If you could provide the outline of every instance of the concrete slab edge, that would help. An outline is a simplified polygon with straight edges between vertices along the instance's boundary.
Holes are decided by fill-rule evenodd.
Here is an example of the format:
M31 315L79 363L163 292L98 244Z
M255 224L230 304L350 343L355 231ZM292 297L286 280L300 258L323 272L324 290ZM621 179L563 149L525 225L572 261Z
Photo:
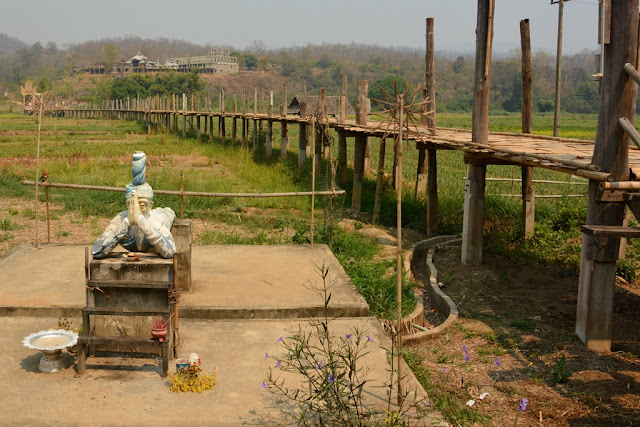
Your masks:
M243 306L231 307L187 306L183 306L179 307L179 318L211 320L278 319L293 319L314 318L323 317L325 314L324 306L281 308L271 308L265 307L259 308L255 308ZM344 306L330 306L327 310L327 315L332 318L359 317L368 317L369 313L368 306L361 307L350 305Z
M0 317L10 317L8 316L17 317L82 317L82 307L78 306L28 306L30 307L22 306L0 306Z
M441 290L437 280L437 269L433 263L433 252L438 246L454 244L461 241L461 237L454 235L438 236L418 242L412 246L410 266L412 265L414 254L419 251L427 251L426 261L424 266L413 266L416 268L426 268L429 273L429 284L425 287L432 305L439 311L447 316L446 320L438 326L427 331L421 331L403 336L403 343L416 343L430 340L440 335L450 327L457 320L458 314L458 309L452 299ZM414 315L416 311L407 317L409 318ZM420 308L424 310L423 305L419 304ZM421 320L416 315L415 320ZM419 314L423 315L423 311Z

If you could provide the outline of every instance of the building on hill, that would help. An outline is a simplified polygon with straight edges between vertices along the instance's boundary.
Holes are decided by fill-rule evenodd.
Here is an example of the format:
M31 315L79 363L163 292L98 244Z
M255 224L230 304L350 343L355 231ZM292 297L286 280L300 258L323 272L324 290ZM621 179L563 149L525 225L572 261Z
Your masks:
M143 55L141 51L137 51L139 52L134 56L128 60L121 60L114 68L114 74L121 76L128 75L132 73L142 73L149 72L158 71L158 66L156 62L150 61L147 57Z
M81 68L81 71L85 73L94 74L105 74L105 66L100 64L88 63L84 63Z
M221 47L212 49L206 56L194 56L179 58L171 58L163 65L167 69L174 70L180 72L189 72L195 69L202 73L221 74L237 74L239 71L238 58L230 55L230 49Z
M325 96L325 111L328 116L338 116L340 104L340 96ZM304 100L304 96L295 95L287 108L287 114L296 115L300 115L300 105ZM307 96L307 114L313 114L318 111L319 105L319 96ZM346 104L346 115L355 115L355 110L347 99Z

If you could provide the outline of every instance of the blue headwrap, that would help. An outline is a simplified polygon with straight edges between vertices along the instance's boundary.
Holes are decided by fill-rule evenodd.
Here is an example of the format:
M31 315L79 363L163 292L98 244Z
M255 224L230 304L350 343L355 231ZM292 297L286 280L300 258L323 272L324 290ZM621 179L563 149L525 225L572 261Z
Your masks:
M126 201L130 199L132 190L135 190L138 197L144 197L153 200L153 191L151 186L145 182L146 156L144 152L140 151L136 151L133 155L132 166L132 181L126 187Z

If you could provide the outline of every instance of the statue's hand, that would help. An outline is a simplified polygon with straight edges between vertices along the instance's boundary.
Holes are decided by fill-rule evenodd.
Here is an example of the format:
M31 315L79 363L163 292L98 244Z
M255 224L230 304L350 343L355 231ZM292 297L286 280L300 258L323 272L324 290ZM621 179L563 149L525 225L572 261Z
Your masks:
M129 203L129 221L131 226L137 225L140 217L141 213L140 207L138 202L138 198L135 191L132 191Z

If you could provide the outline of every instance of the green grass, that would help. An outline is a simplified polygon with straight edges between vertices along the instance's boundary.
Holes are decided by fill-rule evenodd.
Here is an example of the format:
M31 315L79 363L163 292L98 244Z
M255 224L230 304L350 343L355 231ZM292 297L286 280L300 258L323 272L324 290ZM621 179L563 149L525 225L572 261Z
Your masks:
M374 239L358 233L349 233L339 230L335 234L332 247L333 251L357 289L363 296L370 306L371 314L378 317L393 319L396 314L397 290L397 276L395 272L396 259L389 261L374 261L373 258L380 249ZM410 282L407 277L403 276L402 297L402 309L403 315L408 315L415 309L417 302L413 290L416 285Z
M413 351L409 351L404 354L405 360L424 389L429 396L432 404L440 411L449 423L462 426L473 425L491 425L491 417L480 413L472 408L465 405L463 400L452 391L444 390L433 380L428 370L422 363L424 359L419 353Z
M40 148L40 172L48 170L51 182L59 182L121 187L130 181L130 155L135 150L144 150L150 160L146 178L158 189L179 190L183 173L185 190L207 192L276 192L307 191L311 189L311 162L307 161L303 168L297 168L298 146L298 126L289 125L289 149L284 160L280 159L280 125L274 124L273 157L267 158L262 137L256 150L240 147L240 128L237 143L231 144L231 119L226 120L227 140L210 142L207 134L198 140L190 128L188 139L161 132L148 136L142 123L108 119L45 118L43 120ZM533 180L556 181L560 183L534 183L536 194L536 233L528 240L522 238L520 183L515 181L487 181L486 198L485 244L488 250L517 259L533 259L561 265L572 271L579 268L580 237L579 226L586 218L587 187L582 181L564 174L535 167ZM186 217L205 219L243 228L247 231L240 235L231 228L223 230L207 230L201 237L204 243L267 244L304 243L309 241L310 215L310 198L220 198L186 197L184 209ZM0 131L6 133L0 140L0 160L5 160L0 168L0 197L31 197L33 189L19 184L21 179L36 179L35 163L37 122L34 117L0 112ZM367 245L350 242L337 234L334 250L362 293L369 298L373 312L383 315L393 304L396 295L389 291L396 279L387 273L391 266L374 263L356 253ZM439 234L462 232L464 183L467 170L461 151L438 151ZM122 193L51 189L51 199L63 204L65 210L79 212L84 216L110 217L122 209ZM415 198L413 188L418 158L418 150L405 146L402 225L424 232L425 200ZM393 161L392 144L388 141L385 156L385 178L380 221L384 226L396 226L396 196L391 184ZM594 139L597 116L593 115L562 115L560 136ZM519 113L490 116L491 131L519 132L521 119ZM375 194L375 175L365 175L361 211L372 214ZM471 114L438 114L438 126L470 128ZM520 167L489 165L487 169L487 178L520 179ZM625 277L635 277L639 248L632 240L628 247L628 260L618 266ZM534 117L534 133L551 134L553 126L553 115L537 113ZM323 210L328 199L319 198L316 202L317 241L323 239ZM179 213L180 197L156 195L155 206L169 206ZM351 206L351 176L343 185L349 194L338 202L337 208ZM370 163L375 169L379 158L378 141L372 138ZM325 160L315 188L327 188ZM332 132L331 157L337 159L337 135ZM539 197L549 195L582 195L578 198L547 199ZM353 144L348 142L348 164L353 164ZM242 210L261 209L260 215L245 215ZM21 216L32 219L35 213L26 211ZM284 231L279 236L273 229Z

